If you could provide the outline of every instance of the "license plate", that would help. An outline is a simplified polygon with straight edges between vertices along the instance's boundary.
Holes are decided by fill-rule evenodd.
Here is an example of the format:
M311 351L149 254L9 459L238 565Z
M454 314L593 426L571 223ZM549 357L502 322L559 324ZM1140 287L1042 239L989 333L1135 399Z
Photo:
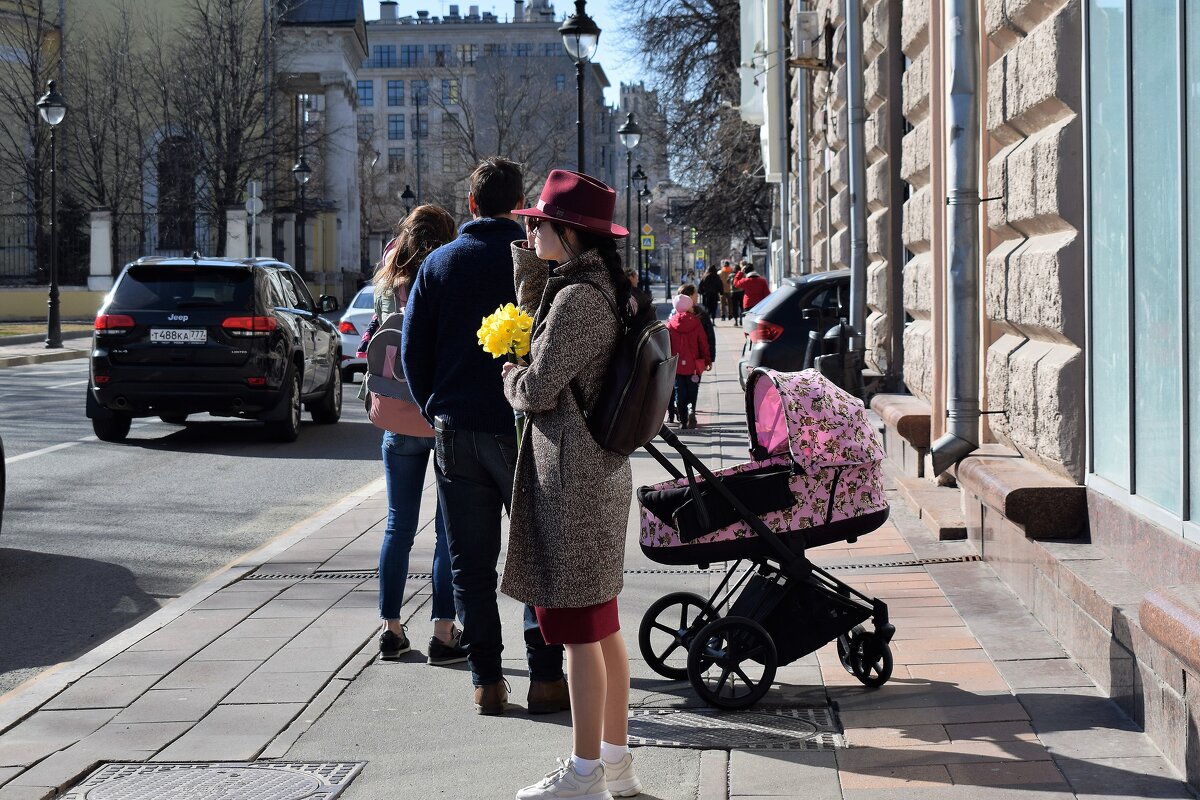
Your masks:
M204 344L207 340L207 331L203 329L182 329L170 328L166 329L152 328L150 332L150 343L175 344Z

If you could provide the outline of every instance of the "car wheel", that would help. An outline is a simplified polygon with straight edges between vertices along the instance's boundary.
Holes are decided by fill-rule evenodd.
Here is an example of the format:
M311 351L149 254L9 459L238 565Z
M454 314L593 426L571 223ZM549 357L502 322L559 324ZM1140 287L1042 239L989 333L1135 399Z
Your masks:
M288 412L282 420L272 420L267 423L267 429L270 436L277 441L284 442L292 442L298 438L301 421L301 391L299 371L293 368L285 382L285 395L282 400Z
M126 439L131 427L132 415L120 412L111 412L106 414L96 416L92 418L93 431L99 440L107 442L120 442Z
M355 371L351 368L341 368L340 370L342 382L348 384L352 384L354 381L354 377Z
M343 382L340 370L333 370L326 393L319 401L310 405L309 409L314 422L320 424L332 424L338 422L341 412L343 392Z
M159 415L159 419L164 423L176 425L183 425L187 419L188 414L166 414L162 415Z

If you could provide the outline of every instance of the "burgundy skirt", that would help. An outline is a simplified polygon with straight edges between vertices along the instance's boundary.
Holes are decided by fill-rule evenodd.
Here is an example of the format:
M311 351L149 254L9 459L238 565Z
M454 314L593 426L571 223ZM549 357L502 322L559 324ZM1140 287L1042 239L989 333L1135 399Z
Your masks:
M598 642L620 630L616 597L608 601L591 606L576 608L545 608L535 605L535 611L540 630L547 644L581 644Z

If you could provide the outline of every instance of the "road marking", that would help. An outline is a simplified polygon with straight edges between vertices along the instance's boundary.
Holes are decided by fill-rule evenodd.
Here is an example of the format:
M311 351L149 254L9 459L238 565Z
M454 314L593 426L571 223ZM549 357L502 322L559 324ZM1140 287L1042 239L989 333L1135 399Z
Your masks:
M41 388L48 389L56 389L89 384L87 379L65 383L47 386Z
M58 444L10 457L5 458L6 465L69 448L80 444L99 441L98 437L92 435L76 440ZM135 423L130 427L134 430L154 425L163 424L159 420L147 420L143 422Z

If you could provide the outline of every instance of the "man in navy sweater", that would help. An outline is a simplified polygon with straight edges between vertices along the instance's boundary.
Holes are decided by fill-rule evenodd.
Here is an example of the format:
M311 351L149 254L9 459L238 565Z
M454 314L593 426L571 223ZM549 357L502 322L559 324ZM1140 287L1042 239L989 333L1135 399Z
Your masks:
M476 338L480 321L506 303L516 303L511 243L527 236L511 211L524 203L520 166L497 156L482 161L471 174L468 201L473 220L460 228L457 239L432 252L421 265L409 294L403 328L402 363L413 396L435 428L435 472L451 558L455 599L463 624L462 643L468 653L477 712L484 714L503 714L508 697L501 667L502 639L497 600L497 565L501 544L501 516L510 506L517 447L513 411L503 394L501 361L485 353ZM562 669L563 647L544 644L532 607L525 607L524 630L531 685L527 699L529 713L551 713L569 708L569 697Z

